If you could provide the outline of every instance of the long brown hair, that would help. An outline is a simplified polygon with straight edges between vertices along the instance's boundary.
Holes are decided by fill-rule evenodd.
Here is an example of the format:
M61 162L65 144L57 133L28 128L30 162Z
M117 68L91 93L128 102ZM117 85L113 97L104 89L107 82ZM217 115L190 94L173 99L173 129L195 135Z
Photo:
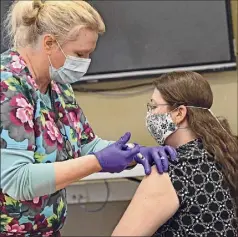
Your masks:
M174 72L165 74L155 81L154 84L161 94L164 100L173 108L175 108L180 105L185 105L206 108L208 109L200 109L187 107L187 117L190 129L193 131L198 138L202 139L204 147L214 158L217 163L220 164L222 171L230 187L231 192L235 199L236 206L238 207L238 151L237 136L234 135L231 130L228 122L225 118L215 118L209 109L210 109L213 103L213 94L210 86L206 79L199 74L194 72ZM217 121L219 119L220 123Z

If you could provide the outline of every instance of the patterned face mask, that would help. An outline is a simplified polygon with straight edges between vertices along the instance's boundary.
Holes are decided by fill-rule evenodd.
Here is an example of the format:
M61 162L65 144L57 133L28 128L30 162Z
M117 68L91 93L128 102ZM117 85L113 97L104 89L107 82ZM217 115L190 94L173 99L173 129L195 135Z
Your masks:
M176 124L173 121L171 117L170 113L160 114L154 114L150 112L148 112L146 118L146 126L152 137L157 141L159 145L164 145L164 143L167 137L174 133L178 128Z
M164 145L164 143L167 137L168 137L175 132L180 128L182 127L178 127L173 121L171 117L171 110L169 113L159 114L154 114L150 112L147 112L146 121L146 126L152 137L157 141L159 145ZM215 119L224 131L230 136L230 135L227 131L222 125L218 119L209 108L207 108L196 106L185 106L188 108L192 108L199 109L208 110L210 113Z

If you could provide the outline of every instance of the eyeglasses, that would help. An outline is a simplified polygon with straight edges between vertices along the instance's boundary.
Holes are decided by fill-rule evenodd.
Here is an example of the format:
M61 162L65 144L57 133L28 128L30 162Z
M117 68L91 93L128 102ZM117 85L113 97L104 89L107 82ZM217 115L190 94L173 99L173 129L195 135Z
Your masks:
M147 102L147 111L149 112L153 110L154 110L160 106L165 106L170 104L165 103L167 104L153 104L149 102L148 104Z

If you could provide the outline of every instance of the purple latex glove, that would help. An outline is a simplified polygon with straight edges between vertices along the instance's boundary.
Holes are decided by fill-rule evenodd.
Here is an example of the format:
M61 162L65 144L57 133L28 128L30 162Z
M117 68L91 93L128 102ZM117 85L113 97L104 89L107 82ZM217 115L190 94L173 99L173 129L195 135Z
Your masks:
M134 148L130 149L125 149L125 145L130 139L131 134L127 131L120 139L114 143L105 148L100 151L93 153L95 155L99 162L102 168L101 172L109 172L114 173L114 172L118 173L124 170L134 159L136 155L140 150L139 145L135 145Z
M155 164L159 173L161 174L168 171L168 165L169 167L168 160L168 156L172 161L176 161L177 155L176 151L173 147L169 146L149 147L140 146L140 153L135 156L134 159L136 162L143 165L145 172L146 175L149 175L151 172L151 167Z

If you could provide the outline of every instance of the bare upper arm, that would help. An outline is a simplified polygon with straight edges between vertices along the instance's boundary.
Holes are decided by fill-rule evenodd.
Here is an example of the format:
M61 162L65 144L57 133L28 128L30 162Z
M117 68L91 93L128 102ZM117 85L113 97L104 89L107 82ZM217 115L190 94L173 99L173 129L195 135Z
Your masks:
M175 190L168 174L167 173L161 174L163 175L158 174L157 170L153 167L151 175L144 177L135 194L129 206L118 224L115 229L112 235L115 236L150 236L155 233L155 231L175 214L179 207L179 200Z

